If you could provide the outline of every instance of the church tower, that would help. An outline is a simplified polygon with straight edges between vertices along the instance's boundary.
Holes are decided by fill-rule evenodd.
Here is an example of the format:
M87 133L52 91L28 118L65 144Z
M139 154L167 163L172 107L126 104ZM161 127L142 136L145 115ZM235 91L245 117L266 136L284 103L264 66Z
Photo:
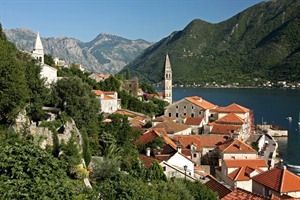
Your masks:
M169 58L169 57L168 53L166 56L164 68L164 75L162 83L162 89L164 100L168 101L171 105L172 103L172 70Z
M35 44L35 46L32 52L32 56L40 61L41 64L44 64L44 51L40 36L39 37L39 33L38 32Z

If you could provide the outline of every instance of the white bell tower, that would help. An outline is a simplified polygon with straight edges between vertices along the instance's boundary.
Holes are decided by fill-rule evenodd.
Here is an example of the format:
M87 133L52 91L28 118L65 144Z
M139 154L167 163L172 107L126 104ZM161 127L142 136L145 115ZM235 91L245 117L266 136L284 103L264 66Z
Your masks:
M35 46L32 52L32 56L37 59L38 59L41 64L44 64L44 51L40 36L39 37L39 33L37 33L37 37L36 39Z
M164 100L168 101L171 105L172 103L172 70L169 58L169 57L168 53L166 56L164 68L164 77L162 83L162 89Z

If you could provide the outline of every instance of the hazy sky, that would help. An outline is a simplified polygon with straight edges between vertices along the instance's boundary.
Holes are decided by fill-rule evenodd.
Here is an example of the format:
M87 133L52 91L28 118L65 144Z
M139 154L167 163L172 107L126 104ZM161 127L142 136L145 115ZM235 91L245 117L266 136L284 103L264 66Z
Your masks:
M148 41L155 42L169 35L174 31L181 30L194 19L201 19L209 22L216 23L223 21L231 17L245 9L253 5L263 1L264 0L0 0L0 21L4 29L17 28L28 28L36 32L40 32L41 37L52 37L63 36L72 37L87 42L95 38L99 33L104 32L117 35L129 39L144 39Z

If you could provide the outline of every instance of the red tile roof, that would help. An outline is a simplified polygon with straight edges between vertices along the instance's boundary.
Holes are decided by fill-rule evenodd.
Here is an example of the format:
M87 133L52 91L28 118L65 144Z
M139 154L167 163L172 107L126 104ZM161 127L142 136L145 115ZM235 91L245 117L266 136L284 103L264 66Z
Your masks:
M235 125L223 124L219 124L215 123L212 125L213 127L210 133L211 134L218 134L229 135L233 133L241 131L242 127L241 125Z
M96 96L100 96L104 93L100 90L92 90L92 91Z
M239 167L244 167L242 166L247 167L247 166L250 167L268 167L268 165L264 159L244 159L236 160L232 159L234 160L224 160L224 162L228 168Z
M171 146L174 150L177 150L177 146L168 136L164 129L151 129L151 130L144 134L139 138L138 142L141 142L142 144L146 144L152 141L158 137L163 137L164 140L166 144Z
M220 123L233 124L244 124L245 122L242 118L233 113L230 113L221 118L216 121L216 123Z
M240 140L236 139L237 140L230 140L226 141L222 144L218 145L217 149L218 148L222 153L255 153L256 155L257 151L252 148L252 147L248 145L244 142Z
M201 121L202 123L203 118L199 117L201 118L197 118L187 117L185 123L185 124L190 125L200 125Z
M139 158L144 162L144 167L148 169L149 169L155 160L157 160L159 163L163 161L164 160L158 159L160 158L155 158L151 156L148 156L144 154L139 154Z
M217 106L207 101L200 97L197 96L194 96L185 98L187 100L205 109L208 109L216 107Z
M289 192L300 191L300 177L287 170L282 168L277 167L262 173L254 177L253 178L254 181L259 183L279 193L287 193Z
M164 128L167 132L168 134L172 134L182 131L186 130L190 128L191 128L191 127L187 125L174 122L175 121L167 120L169 121L165 121L158 124L153 127L154 128L158 127L159 128Z
M197 149L197 151L201 151L201 148L206 147L212 147L212 148L226 140L223 136L213 135L174 135L174 140L180 142L184 148L192 144L193 143L196 145Z
M238 188L233 191L225 196L226 197L221 198L221 200L270 200L270 197L268 197L261 195L257 194L244 190L240 188Z
M162 115L164 116L160 116L152 120L154 122L158 122L171 121L169 120L174 121L177 119L175 118L166 116Z
M249 109L235 103L232 104L226 107L224 107L220 109L219 110L220 113L246 113L251 111Z
M227 176L234 181L243 181L250 180L251 178L251 173L255 171L255 170L259 173L263 172L262 170L257 167L241 166L243 167L240 167L235 170L229 174Z
M232 192L229 188L225 187L224 185L220 183L216 180L214 178L210 177L210 180L204 183L205 187L206 186L213 191L218 193L218 196L220 199L224 197L228 194Z

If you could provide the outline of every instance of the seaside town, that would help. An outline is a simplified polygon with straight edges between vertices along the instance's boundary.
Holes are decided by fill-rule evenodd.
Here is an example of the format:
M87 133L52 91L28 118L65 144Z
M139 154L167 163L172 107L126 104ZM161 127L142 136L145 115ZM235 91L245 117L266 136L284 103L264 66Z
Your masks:
M300 177L283 165L283 160L278 157L278 145L276 141L276 136L287 136L287 131L273 129L273 127L267 124L255 126L254 121L254 111L233 102L225 107L221 107L198 96L189 96L177 101L173 101L172 86L173 73L170 59L167 53L165 57L164 70L164 77L162 81L162 92L154 94L144 92L139 86L139 81L136 77L123 81L122 90L141 100L159 99L164 101L168 104L164 108L163 115L157 116L150 116L127 109L121 109L121 100L117 91L104 91L96 89L92 91L96 97L103 116L102 123L109 124L114 120L108 117L112 114L118 114L127 118L132 130L139 130L140 136L133 141L137 148L145 148L140 152L139 157L145 169L149 169L158 162L167 180L181 179L193 182L198 181L217 194L218 199L291 199L300 198ZM39 34L37 34L35 45L31 55L39 61L42 68L41 76L45 78L47 87L63 78L57 76L57 69L44 63L44 50ZM49 130L30 122L29 128L34 137L42 136L46 139L41 143L41 147L51 146L55 142ZM111 76L93 72L89 77L99 83L104 81ZM68 141L74 129L68 132L67 123L57 139ZM54 108L44 108L49 116L48 121L54 120L58 110ZM19 114L16 123L19 131L26 121L25 115ZM88 168L92 172L94 164L101 157L93 156ZM83 180L88 188L92 186L88 177ZM77 137L81 138L79 131Z

